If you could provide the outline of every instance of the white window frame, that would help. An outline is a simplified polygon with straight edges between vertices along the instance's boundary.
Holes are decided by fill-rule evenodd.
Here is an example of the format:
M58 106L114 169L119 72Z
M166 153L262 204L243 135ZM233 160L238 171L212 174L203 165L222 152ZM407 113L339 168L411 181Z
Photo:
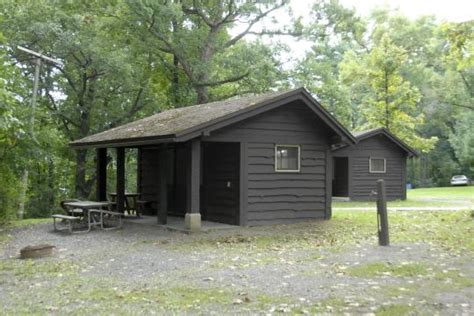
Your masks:
M369 173L377 173L381 174L382 173L386 173L386 158L380 157L369 157ZM383 171L376 171L372 170L372 159L382 159L383 161Z
M275 157L274 164L275 172L290 173L295 173L300 172L301 166L301 146L299 145L278 144L277 144L275 144ZM286 147L297 148L298 150L297 165L297 169L278 169L278 158L277 154L279 146L280 147Z

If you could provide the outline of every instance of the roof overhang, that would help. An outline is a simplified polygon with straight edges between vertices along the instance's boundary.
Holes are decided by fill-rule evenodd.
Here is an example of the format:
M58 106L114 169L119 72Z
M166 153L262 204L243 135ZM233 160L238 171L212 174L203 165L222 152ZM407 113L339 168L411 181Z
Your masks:
M409 157L418 157L419 155L418 151L417 151L410 146L408 145L399 138L385 128L381 127L381 128L374 129L360 135L356 136L357 141L359 142L372 137L379 135L383 135L407 153ZM338 151L337 150L345 147L346 146L341 146L333 149L335 150L333 151Z
M135 147L160 144L165 143L177 142L176 141L175 135L164 135L166 136L161 136L134 138L122 139L102 141L93 142L69 143L69 145L75 149L100 148L130 147Z

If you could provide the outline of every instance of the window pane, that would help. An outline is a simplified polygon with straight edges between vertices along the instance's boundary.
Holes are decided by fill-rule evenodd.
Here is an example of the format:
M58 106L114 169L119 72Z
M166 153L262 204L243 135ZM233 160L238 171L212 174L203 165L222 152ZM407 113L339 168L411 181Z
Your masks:
M276 162L277 166L277 170L298 170L298 163L299 159L298 154L298 147L277 146L277 160Z
M376 158L371 158L370 161L371 166L370 171L373 172L385 172L385 164L384 159Z

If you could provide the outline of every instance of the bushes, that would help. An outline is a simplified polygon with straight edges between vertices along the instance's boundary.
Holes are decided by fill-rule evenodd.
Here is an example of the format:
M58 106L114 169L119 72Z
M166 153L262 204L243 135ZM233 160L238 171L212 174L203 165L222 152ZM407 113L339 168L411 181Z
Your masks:
M17 202L18 198L18 194L20 190L20 182L18 177L8 167L4 165L0 165L0 225L1 225L15 218L16 214Z

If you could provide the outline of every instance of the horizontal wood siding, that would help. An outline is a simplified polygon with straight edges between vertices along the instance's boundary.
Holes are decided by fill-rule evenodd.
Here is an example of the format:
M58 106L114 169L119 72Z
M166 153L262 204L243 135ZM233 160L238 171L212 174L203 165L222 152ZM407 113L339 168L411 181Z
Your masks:
M384 179L386 183L386 188L387 198L391 200L402 199L406 198L405 174L406 170L406 153L383 135L378 135L361 141L352 148L346 148L335 152L335 156L351 156L352 177L350 185L350 199L358 201L375 200L376 196L371 194L372 191L376 191L376 181L379 179ZM369 157L386 158L386 173L369 173Z
M246 195L247 199L246 216L247 225L251 226L280 223L289 223L306 219L324 218L326 207L326 151L329 146L329 130L319 118L305 105L293 103L262 114L235 125L216 132L205 138L206 141L228 141L243 142L247 156L247 182ZM275 172L275 144L301 145L301 170L297 173L283 173Z

